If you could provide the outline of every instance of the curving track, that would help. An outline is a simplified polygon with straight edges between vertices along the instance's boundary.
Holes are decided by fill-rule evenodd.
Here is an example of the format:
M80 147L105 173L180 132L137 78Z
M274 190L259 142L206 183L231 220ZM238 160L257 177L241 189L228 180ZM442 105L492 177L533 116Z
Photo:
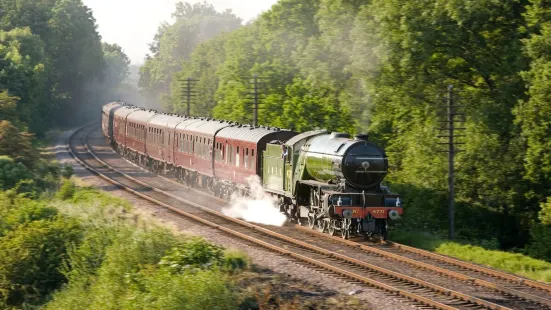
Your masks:
M353 282L373 286L406 298L416 306L444 309L551 309L551 286L424 251L395 244L388 246L367 245L318 234L310 229L306 235L303 227L263 227L227 217L202 205L215 203L221 208L222 202L210 196L187 189L189 198L185 199L166 189L168 182L162 185L143 182L145 173L126 167L112 167L107 163L114 153L98 152L88 142L88 138L99 126L95 124L84 127L74 133L70 138L69 147L71 153L79 163L94 173L114 184L138 196L238 238L287 256L304 265ZM450 278L458 281L450 283ZM355 250L350 252L349 246ZM180 185L178 191L183 191Z

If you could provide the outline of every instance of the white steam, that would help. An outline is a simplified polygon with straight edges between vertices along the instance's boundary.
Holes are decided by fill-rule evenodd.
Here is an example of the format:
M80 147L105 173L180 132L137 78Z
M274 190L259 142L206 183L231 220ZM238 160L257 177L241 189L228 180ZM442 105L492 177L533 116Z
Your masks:
M233 194L230 199L230 203L222 209L222 213L228 216L242 219L246 221L277 226L282 226L286 220L286 216L280 212L277 203L277 199L266 193L262 187L259 177L254 175L246 179L250 189L250 195L246 196L236 193Z

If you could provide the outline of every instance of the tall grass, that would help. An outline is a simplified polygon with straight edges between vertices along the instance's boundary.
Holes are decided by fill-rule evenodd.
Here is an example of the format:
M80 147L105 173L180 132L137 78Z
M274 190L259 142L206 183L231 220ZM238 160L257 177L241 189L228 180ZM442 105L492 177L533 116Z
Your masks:
M84 230L84 239L72 248L63 272L69 281L64 289L57 292L44 308L49 309L195 309L237 309L238 303L230 278L233 273L248 267L249 261L247 256L240 252L232 250L227 250L209 243L200 238L184 236L163 227L153 220L132 211L132 206L127 202L91 188L82 188L66 183L56 203L56 208L65 215L79 219Z
M491 267L539 281L551 282L551 263L541 260L535 259L519 253L514 253L496 250L494 242L475 241L478 245L471 244L467 241L450 242L451 241L426 233L406 231L396 231L392 233L393 241L445 255Z

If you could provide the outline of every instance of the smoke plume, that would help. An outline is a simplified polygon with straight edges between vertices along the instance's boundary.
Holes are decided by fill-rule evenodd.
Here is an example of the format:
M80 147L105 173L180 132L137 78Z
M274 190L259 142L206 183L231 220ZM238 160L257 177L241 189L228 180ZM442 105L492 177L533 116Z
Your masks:
M245 220L246 221L277 226L282 226L286 220L286 216L279 212L276 199L264 191L258 176L254 175L247 178L247 182L251 191L247 197L237 193L232 194L229 205L222 209L222 213L228 216Z

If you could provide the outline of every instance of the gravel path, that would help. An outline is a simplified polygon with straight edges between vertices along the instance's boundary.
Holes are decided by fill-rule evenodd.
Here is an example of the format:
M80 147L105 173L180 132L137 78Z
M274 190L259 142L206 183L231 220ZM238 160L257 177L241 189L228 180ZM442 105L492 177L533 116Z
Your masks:
M200 225L154 204L137 198L133 195L112 185L104 180L92 174L78 164L67 151L67 140L74 131L65 131L60 134L54 146L46 151L55 153L56 159L61 163L73 166L76 177L86 184L102 189L113 195L126 199L131 202L137 211L148 216L154 217L158 221L178 231L188 234L199 235L212 242L228 248L235 248L246 252L251 258L256 268L268 273L272 273L288 282L288 285L304 287L311 291L313 286L316 291L313 295L321 299L333 300L338 297L344 300L350 299L351 303L345 308L350 309L415 309L415 307L403 302L404 299L379 290L364 286L357 286L315 270L307 268L284 257L229 237L217 230ZM98 129L98 133L92 135L90 139L91 143L103 149L104 152L111 152L102 140ZM118 167L138 169L123 159L114 156L110 158L110 164L114 161L119 161ZM148 178L158 178L157 182L166 182L161 178L150 174ZM360 301L359 305L353 305L356 299ZM179 193L185 193L184 189ZM347 295L353 295L352 299Z

